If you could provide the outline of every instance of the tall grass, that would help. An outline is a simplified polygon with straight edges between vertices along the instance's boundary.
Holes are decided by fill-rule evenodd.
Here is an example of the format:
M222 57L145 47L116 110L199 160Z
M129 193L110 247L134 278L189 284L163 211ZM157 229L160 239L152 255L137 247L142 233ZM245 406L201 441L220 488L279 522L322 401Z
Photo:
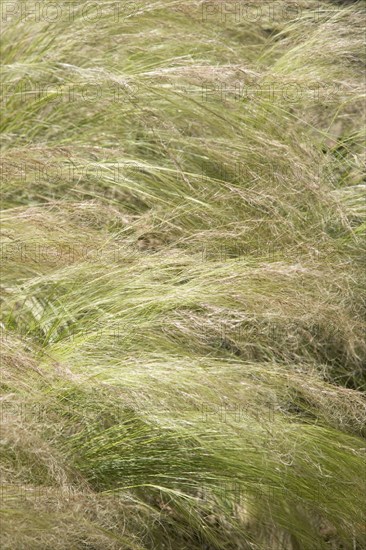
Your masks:
M365 173L364 4L313 0L239 3L194 0L149 2L2 3L2 69L1 166L2 170L1 273L1 542L3 549L53 549L360 550L366 548L365 373Z

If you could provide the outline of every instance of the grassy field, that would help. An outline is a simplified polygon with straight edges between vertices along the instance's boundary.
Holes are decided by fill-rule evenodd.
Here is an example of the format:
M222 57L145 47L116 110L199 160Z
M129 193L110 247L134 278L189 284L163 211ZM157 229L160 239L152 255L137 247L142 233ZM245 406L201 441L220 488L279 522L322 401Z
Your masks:
M365 3L320 0L228 2L215 0L162 0L127 2L9 2L1 0L1 172L1 464L0 540L3 550L366 550L365 247Z

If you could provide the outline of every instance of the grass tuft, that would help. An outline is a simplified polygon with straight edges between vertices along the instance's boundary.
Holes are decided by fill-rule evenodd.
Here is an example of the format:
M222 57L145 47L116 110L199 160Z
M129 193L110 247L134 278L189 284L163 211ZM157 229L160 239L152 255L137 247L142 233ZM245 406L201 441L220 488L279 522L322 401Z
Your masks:
M0 540L3 549L222 550L361 550L366 548L365 512L366 506L365 291L365 138L364 39L365 9L362 2L290 1L236 3L211 0L131 2L2 2L1 169L1 457Z

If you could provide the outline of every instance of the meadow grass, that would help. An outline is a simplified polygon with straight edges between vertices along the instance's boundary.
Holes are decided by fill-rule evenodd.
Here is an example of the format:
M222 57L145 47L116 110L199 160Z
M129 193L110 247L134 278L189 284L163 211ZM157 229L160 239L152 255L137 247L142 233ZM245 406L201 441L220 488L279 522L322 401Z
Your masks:
M363 550L366 546L365 270L365 94L364 3L309 0L241 3L194 0L135 2L2 2L1 231L1 471L0 540L3 549L236 550Z

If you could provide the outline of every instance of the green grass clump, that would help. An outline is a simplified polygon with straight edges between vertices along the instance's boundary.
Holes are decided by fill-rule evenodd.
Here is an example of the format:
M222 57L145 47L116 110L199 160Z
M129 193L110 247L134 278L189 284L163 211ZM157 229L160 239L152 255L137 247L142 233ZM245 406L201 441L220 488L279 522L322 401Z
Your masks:
M0 540L3 549L236 550L363 550L366 546L366 407L365 278L364 65L365 8L362 2L300 1L233 3L215 1L154 0L150 3L27 2L2 5L1 169L2 177L1 257L1 475Z

